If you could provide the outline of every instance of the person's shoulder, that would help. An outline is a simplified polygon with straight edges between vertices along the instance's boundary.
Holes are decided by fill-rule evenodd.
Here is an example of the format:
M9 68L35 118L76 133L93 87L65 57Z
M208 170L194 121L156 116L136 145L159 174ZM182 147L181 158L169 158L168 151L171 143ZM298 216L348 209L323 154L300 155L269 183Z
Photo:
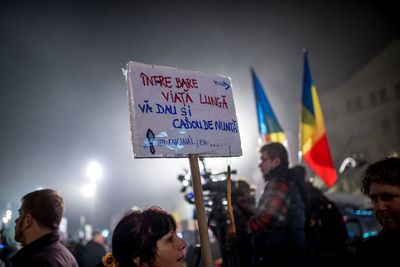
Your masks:
M89 241L91 242L88 242L84 249L84 252L89 253L98 252L96 253L101 253L105 254L106 252L106 246L103 244L98 243L93 241Z
M277 177L275 177L270 180L269 181L270 184L279 185L288 185L290 184L290 180L285 177L275 176Z
M272 179L269 181L267 186L266 189L270 191L288 191L290 187L290 182L286 179L278 177L274 179Z
M60 242L56 242L43 249L43 251L37 255L38 257L47 258L59 258L68 259L71 261L75 261L75 258L70 250L68 250L68 248Z
M97 244L93 241L91 240L87 242L85 246L84 244L84 248L90 248L96 245Z

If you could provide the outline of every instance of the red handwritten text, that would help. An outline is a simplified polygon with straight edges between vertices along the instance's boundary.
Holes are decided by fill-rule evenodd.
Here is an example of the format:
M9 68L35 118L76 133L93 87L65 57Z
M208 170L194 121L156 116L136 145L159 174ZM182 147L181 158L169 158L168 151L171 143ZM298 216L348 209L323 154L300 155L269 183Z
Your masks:
M180 103L184 105L184 106L189 103L193 103L193 101L189 94L186 92L172 92L172 90L168 91L170 92L161 92L162 95L167 102L171 101L173 103Z
M143 86L158 86L163 87L172 88L171 77L168 77L160 75L148 76L144 73L143 72L139 75L142 79Z
M211 105L216 106L222 109L228 109L228 105L225 98L227 97L225 95L221 95L221 97L211 96L210 96L199 94L200 99L200 103L203 104Z
M198 88L197 80L195 79L191 79L185 78L187 79L181 78L175 78L176 84L176 88L190 89L191 88ZM186 89L185 91L187 91Z

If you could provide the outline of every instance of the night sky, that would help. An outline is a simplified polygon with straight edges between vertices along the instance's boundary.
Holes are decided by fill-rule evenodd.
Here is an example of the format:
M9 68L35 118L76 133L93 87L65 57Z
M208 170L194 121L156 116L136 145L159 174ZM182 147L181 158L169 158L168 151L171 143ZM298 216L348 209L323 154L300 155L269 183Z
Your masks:
M168 66L231 77L244 156L237 158L208 160L207 165L217 170L223 170L229 162L241 177L253 183L259 182L257 144L258 133L250 67L255 69L277 116L289 138L289 146L295 151L300 108L303 48L308 48L311 71L319 91L334 90L394 39L399 37L399 9L394 5L395 1L378 1L374 4L363 1L347 1L342 4L332 1L209 1L103 1L55 2L13 1L2 3L0 9L1 56L0 71L0 115L1 121L0 144L0 215L5 209L8 202L16 212L23 195L39 187L50 187L59 190L66 200L66 215L72 227L78 223L78 216L83 213L95 227L109 227L111 216L117 215L134 205L141 207L157 205L171 211L178 210L182 218L189 217L191 206L185 203L177 176L190 167L187 159L133 159L126 88L122 70L129 61ZM103 166L104 174L98 185L97 196L92 200L84 199L78 190L86 180L85 169L90 160L96 160Z

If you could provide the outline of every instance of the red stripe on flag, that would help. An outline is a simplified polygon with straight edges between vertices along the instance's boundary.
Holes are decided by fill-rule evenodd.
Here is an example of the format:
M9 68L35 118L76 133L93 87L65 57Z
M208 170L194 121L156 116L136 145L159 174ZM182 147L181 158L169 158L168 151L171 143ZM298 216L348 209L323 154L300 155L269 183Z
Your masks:
M329 189L336 181L337 179L335 168L334 168L331 156L329 149L328 141L325 133L315 144L310 150L310 151L303 156L304 161L308 164L313 171L325 182Z

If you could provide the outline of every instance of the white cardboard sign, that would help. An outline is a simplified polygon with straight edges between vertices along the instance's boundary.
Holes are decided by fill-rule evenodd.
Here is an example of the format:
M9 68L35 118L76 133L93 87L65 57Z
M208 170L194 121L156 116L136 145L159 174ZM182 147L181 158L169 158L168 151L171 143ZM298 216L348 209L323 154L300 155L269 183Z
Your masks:
M239 130L233 98L230 78L217 75L209 75L198 72L134 62L129 62L127 66L126 77L131 126L131 134L134 158L160 158L165 157L170 158L187 157L192 154L207 157L241 156L242 154Z

